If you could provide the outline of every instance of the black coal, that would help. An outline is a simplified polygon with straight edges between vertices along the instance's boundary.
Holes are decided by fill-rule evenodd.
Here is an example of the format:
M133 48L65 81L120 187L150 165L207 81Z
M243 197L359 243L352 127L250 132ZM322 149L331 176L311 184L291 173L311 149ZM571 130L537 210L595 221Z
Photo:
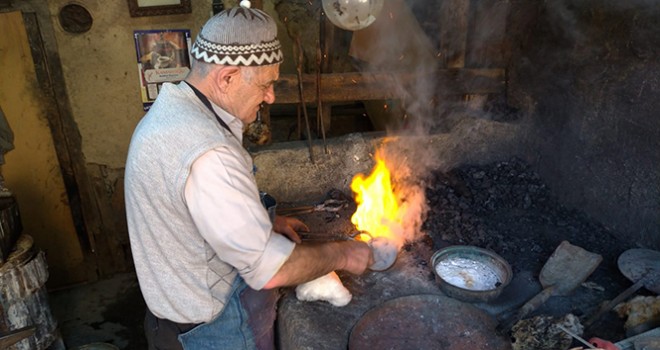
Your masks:
M578 210L564 207L531 166L520 159L514 158L509 160L483 165L465 165L447 172L435 172L428 181L426 193L429 210L423 229L433 240L434 247L438 249L448 245L472 245L489 249L499 254L511 264L514 274L524 270L531 271L536 277L546 261L558 245L564 240L588 250L602 255L604 260L588 280L597 288L579 291L571 298L556 298L538 312L560 315L570 312L580 317L585 317L603 301L612 298L631 284L618 270L616 263L618 256L627 249L635 247L633 243L619 240L616 234ZM615 315L609 313L599 329L593 330L594 334L611 339L613 334L621 337L624 331Z

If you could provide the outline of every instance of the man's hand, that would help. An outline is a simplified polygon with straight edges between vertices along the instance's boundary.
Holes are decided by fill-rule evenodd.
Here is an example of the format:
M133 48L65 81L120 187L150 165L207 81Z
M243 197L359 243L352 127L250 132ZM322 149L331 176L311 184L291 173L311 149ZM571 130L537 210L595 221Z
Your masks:
M344 265L339 269L356 275L364 273L368 266L372 266L374 259L371 248L366 243L359 241L349 241L343 242L342 251L344 255Z
M309 228L301 221L295 218L288 217L282 216L276 216L274 221L273 228L274 231L283 235L290 239L292 241L299 244L302 242L301 239L297 233L297 231L309 232Z

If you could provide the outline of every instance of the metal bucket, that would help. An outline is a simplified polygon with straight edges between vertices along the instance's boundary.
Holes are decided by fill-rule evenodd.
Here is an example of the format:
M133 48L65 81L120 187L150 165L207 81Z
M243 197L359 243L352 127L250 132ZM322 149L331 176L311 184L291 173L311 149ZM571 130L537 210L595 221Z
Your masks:
M444 293L453 298L468 302L487 302L497 298L511 281L513 273L508 262L494 252L474 246L462 246L458 245L444 248L434 253L431 259L431 265L434 270L435 279Z
M0 266L0 334L7 333L26 327L35 326L35 331L31 335L5 347L0 347L9 350L40 350L44 349L63 350L64 344L49 306L47 290L45 284L48 278L48 268L45 257L45 253L34 248L32 239L29 235L23 234L18 239L15 250L4 265Z

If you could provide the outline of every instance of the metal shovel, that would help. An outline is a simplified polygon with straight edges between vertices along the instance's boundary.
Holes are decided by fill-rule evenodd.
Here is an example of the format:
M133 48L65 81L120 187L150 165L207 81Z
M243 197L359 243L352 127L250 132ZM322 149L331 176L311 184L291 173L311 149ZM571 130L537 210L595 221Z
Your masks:
M539 279L544 289L530 300L526 302L514 316L500 323L497 330L501 333L508 332L513 325L535 310L539 307L552 296L568 295L592 274L602 260L602 256L598 254L590 252L580 247L571 244L567 241L562 241L544 265L539 276Z

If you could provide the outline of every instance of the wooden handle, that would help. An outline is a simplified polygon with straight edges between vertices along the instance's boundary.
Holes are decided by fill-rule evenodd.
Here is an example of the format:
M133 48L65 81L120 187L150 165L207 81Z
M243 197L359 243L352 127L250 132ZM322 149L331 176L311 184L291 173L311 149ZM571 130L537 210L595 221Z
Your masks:
M519 318L518 319L522 319L530 313L535 310L539 307L553 295L557 285L553 285L546 288L535 296L522 306L518 314Z
M546 288L536 295L522 306L518 312L511 317L507 317L502 321L501 321L496 330L500 334L506 334L511 328L514 324L521 320L530 313L535 310L546 301L553 295L557 285L553 285Z

